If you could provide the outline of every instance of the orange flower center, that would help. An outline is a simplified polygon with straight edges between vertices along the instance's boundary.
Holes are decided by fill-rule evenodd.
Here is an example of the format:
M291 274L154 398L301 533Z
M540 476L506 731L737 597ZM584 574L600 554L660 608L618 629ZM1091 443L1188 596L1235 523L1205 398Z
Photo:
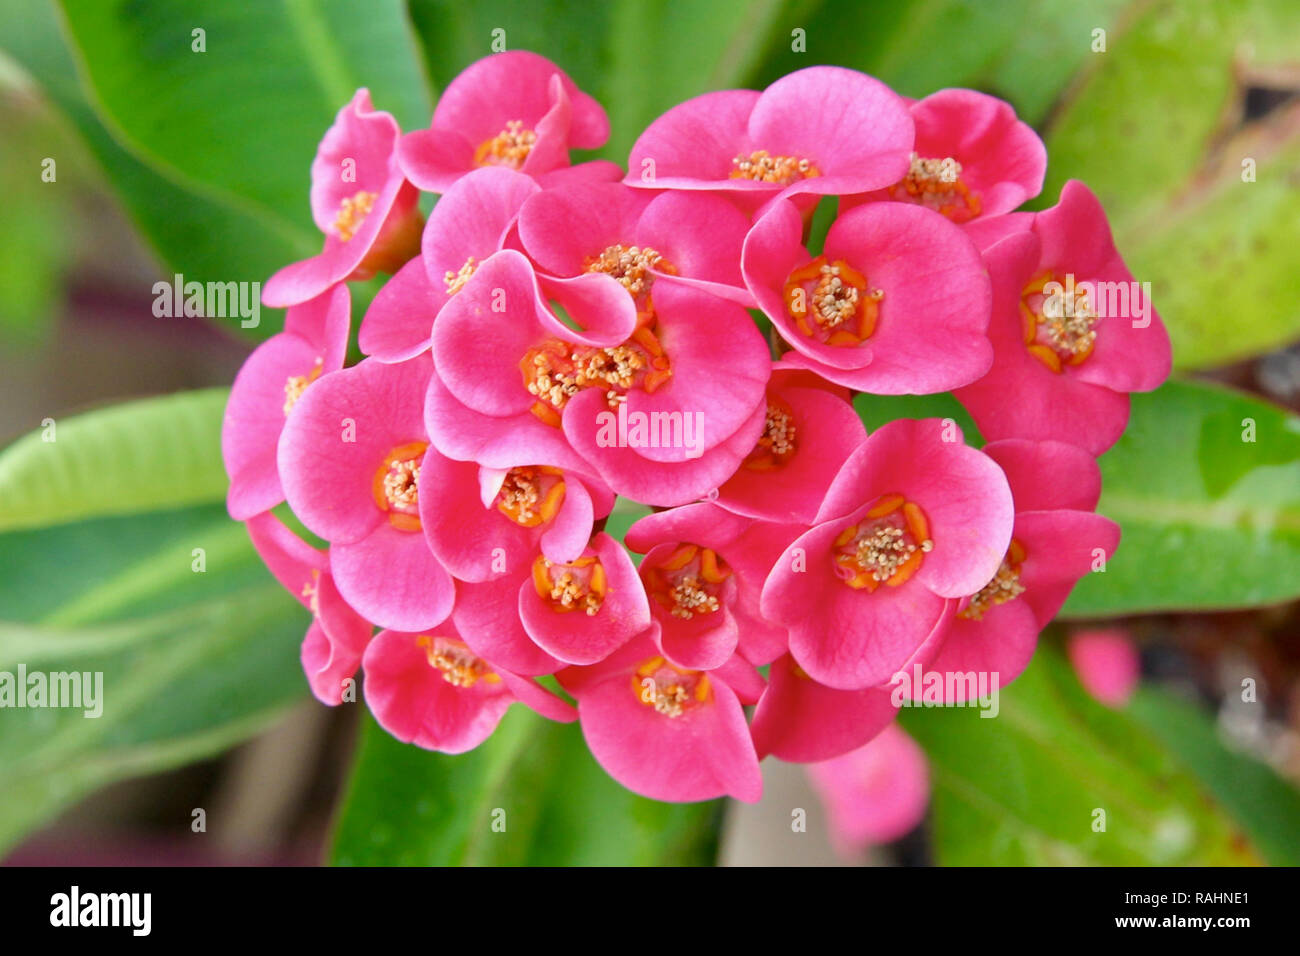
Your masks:
M654 278L654 270L672 275L677 275L677 268L652 248L614 244L604 249L598 256L588 257L583 267L586 273L603 273L611 276L621 283L639 303L642 296L648 297Z
M353 196L342 200L334 224L335 231L341 241L346 242L351 240L373 208L378 193L364 191L359 191Z
M680 717L689 709L709 701L712 692L708 676L703 672L680 669L670 664L662 657L652 657L643 662L631 676L631 690L643 704L654 709L658 713L671 718Z
M429 665L441 672L443 679L452 685L463 688L471 687L480 680L490 683L500 683L500 676L491 670L487 664L473 653L462 640L438 636L421 635L417 639L417 644L424 648Z
M496 508L511 520L524 527L535 527L552 520L558 513L565 496L565 483L560 470L549 466L527 466L510 469L495 500Z
M421 527L418 505L418 481L422 459L427 449L427 442L417 441L395 447L375 471L372 483L372 495L379 510L387 512L389 523L400 531L419 531Z
M899 493L880 496L859 523L846 526L834 542L833 557L838 575L852 588L874 591L882 584L893 588L903 584L921 567L924 555L933 549L927 518L921 508Z
M879 315L879 305L884 296L883 290L870 288L864 275L842 260L828 261L825 256L819 256L790 273L784 288L784 297L788 313L804 336L829 345L855 347L873 335Z
M537 400L530 409L540 420L556 427L561 423L561 413L569 400L581 390L594 387L603 389L611 409L624 400L631 389L638 387L652 394L671 377L671 364L651 325L642 325L622 345L600 348L569 343L558 339L545 342L527 352L520 363L524 386Z
M798 180L819 177L820 172L814 163L808 159L795 156L774 156L765 150L756 150L747 155L739 155L733 158L729 178L737 178L783 185L787 185Z
M496 136L481 143L477 148L474 155L474 161L477 166L506 166L517 170L521 168L537 141L537 135L533 130L524 128L521 120L512 120L507 123L505 128Z
M1019 541L1012 539L1007 553L994 577L976 594L970 600L968 606L958 613L959 617L968 620L980 621L990 608L1014 600L1024 592L1025 588L1020 582L1021 566L1026 556L1026 551Z
M711 614L719 609L718 592L723 582L732 572L713 550L692 544L682 544L659 566L643 570L648 595L673 616L688 621L698 614Z
M1027 351L1055 373L1061 373L1065 365L1079 365L1091 355L1096 343L1097 333L1095 329L1100 317L1091 304L1087 290L1075 286L1073 282L1063 283L1050 271L1044 271L1032 279L1023 290L1020 305L1024 341Z
M910 168L903 180L890 189L891 196L895 199L915 202L941 213L954 222L965 222L979 215L981 208L980 200L961 180L962 165L953 157L923 158L913 151L911 155Z
M539 596L557 612L566 613L582 609L589 616L594 616L599 612L607 591L606 573L599 559L594 556L582 557L570 563L553 562L539 554L534 562L532 570L533 583Z
M743 462L745 468L755 471L773 471L785 465L795 453L797 431L793 416L787 404L780 399L768 398L764 431L753 449Z

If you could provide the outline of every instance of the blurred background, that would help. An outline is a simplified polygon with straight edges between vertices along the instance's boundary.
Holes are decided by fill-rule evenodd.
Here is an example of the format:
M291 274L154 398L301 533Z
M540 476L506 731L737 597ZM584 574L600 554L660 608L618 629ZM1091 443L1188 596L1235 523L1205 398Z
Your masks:
M307 206L310 158L335 112L361 84L408 129L426 125L437 91L469 63L504 46L548 55L607 107L614 133L601 155L623 162L634 136L665 107L709 89L764 85L792 70L822 62L862 68L915 98L947 86L970 86L1008 99L1049 144L1048 183L1036 207L1053 204L1066 178L1085 179L1109 209L1120 250L1170 326L1180 378L1238 388L1242 401L1199 387L1135 411L1136 433L1190 435L1202 477L1172 523L1148 527L1134 514L1114 569L1129 590L1085 582L1027 675L1004 694L1007 721L912 713L904 723L931 757L932 813L911 834L877 848L835 852L802 769L766 762L768 796L759 807L662 808L615 791L566 730L539 730L512 716L492 745L455 763L391 743L354 705L331 710L309 700L296 655L307 617L271 583L221 505L220 393L199 393L193 427L148 437L206 476L164 502L129 502L91 514L69 505L41 520L0 476L0 669L20 660L99 670L124 703L96 722L47 713L0 714L0 859L8 863L633 862L815 863L1298 862L1300 812L1300 382L1300 8L1291 0L1042 0L663 2L267 0L254 4L157 0L0 0L0 447L42 425L127 400L228 386L249 351L283 322L269 309L255 331L225 319L154 317L152 284L162 279L257 281L319 247ZM1143 687L1123 711L1100 707L1079 690L1061 652L1070 632L1102 620L1127 632L1140 654ZM513 789L544 792L524 814L549 832L502 853L475 848L462 822L487 779L492 800ZM1246 414L1277 426L1251 461L1226 478L1213 471L1218 432ZM1107 841L1067 816L1110 802L1144 835ZM83 488L132 466L136 438L124 432L99 464L75 474ZM1257 508L1226 529L1197 519L1228 501ZM1119 463L1105 472L1111 482L1165 480ZM600 826L622 833L620 847L580 834ZM791 831L791 808L809 808L808 834ZM189 554L204 546L211 569L194 575ZM361 286L354 324L376 286ZM1193 424L1160 418L1183 405ZM1242 701L1242 680L1253 680L1258 700Z

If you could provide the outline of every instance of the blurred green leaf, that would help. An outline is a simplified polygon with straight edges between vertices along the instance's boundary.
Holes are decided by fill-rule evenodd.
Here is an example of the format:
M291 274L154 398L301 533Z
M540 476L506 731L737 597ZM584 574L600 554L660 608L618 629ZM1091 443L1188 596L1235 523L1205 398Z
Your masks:
M223 500L227 484L220 451L221 422L228 389L208 389L125 403L59 421L22 437L0 453L0 530L56 524L94 516L138 512Z
M1244 113L1246 91L1252 86L1295 92L1300 88L1300 9L1290 0L1262 0L1249 4L1160 2L1133 5L1131 16L1109 36L1107 48L1062 107L1048 131L1049 178L1042 203L1054 202L1065 179L1079 178L1093 188L1111 215L1117 242L1137 280L1151 283L1153 299L1172 336L1176 365L1186 368L1216 365L1271 349L1300 336L1300 272L1294 267L1294 250L1300 239L1300 191L1295 190L1294 171L1300 162L1300 112L1294 104L1253 120ZM1254 181L1244 181L1243 163L1254 161Z
M214 755L266 727L289 704L306 696L297 650L308 621L306 612L269 576L241 526L229 520L220 505L101 519L0 535L0 669L14 674L21 663L29 672L102 672L102 717L88 717L76 709L5 709L0 737L0 763L5 769L0 795L0 851L90 791L118 779L158 771Z
M1029 669L1001 693L995 719L982 719L977 708L933 708L902 711L903 725L924 747L931 766L933 839L938 862L943 865L1039 865L1206 866L1247 865L1260 862L1237 828L1162 743L1128 715L1102 707L1084 692L1059 652L1041 647ZM1105 832L1093 830L1096 810L1105 811Z
M376 107L393 112L405 129L427 125L430 107L402 4L396 0L377 0L363 5L341 0L267 0L254 4L209 4L199 10L167 0L60 0L80 68L102 117L131 151L152 166L170 172L197 190L238 206L249 204L286 231L312 229L308 201L309 168L321 135L359 87L369 87Z
M70 53L60 31L52 0L0 0L0 18L6 27L0 47L35 80L85 142L129 214L161 261L172 270L205 281L211 278L240 281L261 281L287 262L306 257L319 249L319 236L303 228L286 233L252 210L237 208L235 203L203 195L146 165L119 144L100 121L82 91ZM272 310L264 310L263 320L256 330L240 332L265 337L277 331L281 323L269 319ZM63 169L64 155L56 150L54 155Z
M1064 608L1067 616L1084 617L1172 609L1216 609L1280 602L1300 595L1300 504L1300 419L1268 403L1217 386L1173 381L1153 393L1133 395L1130 423L1118 443L1100 459L1104 491L1097 511L1119 522L1123 532L1119 548L1103 573L1086 575Z
M1128 706L1128 713L1157 737L1194 772L1204 786L1240 824L1272 866L1300 866L1300 793L1266 765L1251 757L1228 748L1221 740L1214 723L1201 708L1164 690L1143 686Z
M1092 29L1107 27L1128 0L1094 0L1086 5L1073 0L918 0L908 3L865 2L843 3L832 0L807 0L786 4L774 33L776 38L753 85L759 88L796 69L823 63L859 69L885 81L904 95L919 98L946 87L973 87L1008 99L1027 122L1038 123L1078 69L1091 59ZM803 50L796 48L794 30L802 30Z
M515 704L490 739L474 751L456 756L431 753L395 740L367 717L359 754L335 837L332 862L342 865L701 865L714 861L721 803L665 804L635 796L608 777L590 755L577 725L559 725ZM493 831L495 811L504 811L505 832Z

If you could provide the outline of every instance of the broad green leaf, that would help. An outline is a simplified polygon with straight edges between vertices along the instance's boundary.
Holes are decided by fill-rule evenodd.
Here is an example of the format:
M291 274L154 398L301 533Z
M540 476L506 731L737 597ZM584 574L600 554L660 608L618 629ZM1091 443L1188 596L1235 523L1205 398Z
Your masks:
M220 453L220 427L228 390L208 389L125 403L55 422L19 439L0 454L0 530L50 525L95 516L146 511L223 500L227 484Z
M289 228L311 228L307 192L310 164L321 135L359 87L368 87L377 108L389 110L406 129L427 125L430 108L402 4L394 0L358 4L342 0L267 0L254 4L211 4L199 11L165 0L64 0L60 4L81 71L103 120L133 153L153 167L166 170L196 190L232 203L249 205Z
M1047 138L1051 169L1043 201L1054 202L1065 179L1080 178L1096 191L1111 216L1118 247L1138 280L1151 283L1153 299L1172 335L1176 365L1186 368L1216 365L1267 350L1300 337L1300 273L1295 269L1293 251L1300 240L1300 199L1291 175L1300 157L1300 130L1291 107L1252 121L1244 117L1245 91L1252 85L1284 91L1300 89L1300 9L1290 0L1260 0L1247 5L1163 1L1133 6L1132 16L1109 36L1107 52L1094 57L1092 69L1060 109Z
M473 752L454 756L432 753L398 742L367 717L358 758L335 836L332 862L343 865L701 865L713 862L721 803L665 804L635 796L608 777L589 754L578 726L554 724L515 704L491 738Z
M924 747L931 767L933 836L937 861L944 865L1050 865L1205 866L1248 865L1260 862L1243 835L1161 742L1125 713L1112 711L1093 701L1079 685L1059 652L1043 647L1026 673L999 694L997 717L985 720L977 708L904 709L903 725ZM1104 832L1093 829L1104 810Z
M1157 737L1195 773L1205 787L1238 822L1271 865L1300 866L1300 793L1265 764L1224 744L1213 722L1199 706L1161 689L1142 687L1130 702L1128 713Z
M297 651L308 622L306 612L268 575L242 527L228 519L221 505L105 518L0 535L0 671L102 672L102 717L86 717L80 709L3 710L0 758L6 784L0 788L0 851L93 789L113 781L209 757L263 729L284 707L306 695Z
M1104 489L1098 511L1120 523L1123 537L1105 572L1088 575L1078 584L1064 611L1074 617L1123 614L1156 610L1233 608L1284 601L1300 595L1300 423L1299 418L1269 404L1217 386L1173 381L1153 393L1133 395L1129 426L1117 444L1100 459Z
M311 255L320 248L319 234L306 228L284 229L282 224L228 199L209 197L146 165L119 144L100 121L82 91L70 53L60 32L51 0L0 0L0 18L6 26L0 49L35 80L83 140L135 224L171 275L178 273L199 281L262 281L281 265ZM266 337L280 328L279 313L266 310L254 335ZM55 157L66 181L66 156L56 150ZM25 233L17 233L11 239L26 242Z

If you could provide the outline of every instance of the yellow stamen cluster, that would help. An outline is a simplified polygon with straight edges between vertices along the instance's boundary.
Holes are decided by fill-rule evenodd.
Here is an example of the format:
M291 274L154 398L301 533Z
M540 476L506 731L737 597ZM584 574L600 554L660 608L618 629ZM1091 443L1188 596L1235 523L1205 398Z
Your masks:
M536 476L522 469L515 468L510 470L506 475L499 493L499 506L521 524L527 523L537 516L536 508L542 497L541 492Z
M696 613L710 613L719 609L718 599L702 588L697 577L685 576L674 585L671 592L673 606L670 613L674 616L687 620L692 619Z
M606 581L604 568L595 557L584 557L568 565L560 565L540 555L533 564L533 577L535 590L543 599L548 600L556 611L567 612L582 610L589 616L595 616L601 609L606 591Z
M864 521L844 528L834 542L834 560L841 576L850 587L874 591L882 584L892 587L903 585L921 566L924 555L933 549L933 541L929 538L928 520L919 506L899 494L882 495L866 513Z
M585 272L592 273L596 272L608 274L621 283L635 298L649 291L654 278L652 270L658 269L674 275L676 271L654 248L616 244L608 247L595 258L589 258L585 264Z
M1091 355L1097 340L1096 325L1100 317L1092 308L1086 290L1057 282L1060 290L1049 295L1045 293L1046 287L1055 280L1051 271L1044 271L1030 280L1022 292L1020 307L1026 350L1054 373L1062 373L1065 364L1079 365Z
M335 231L341 241L346 242L351 240L373 208L378 193L364 191L360 191L353 196L343 199L334 223Z
M1047 337L1051 347L1065 358L1071 358L1082 353L1090 353L1095 344L1097 333L1094 328L1100 316L1091 308L1086 291L1076 290L1071 294L1063 293L1045 298L1043 305L1043 321L1040 327Z
M1020 582L1020 567L1026 556L1025 550L1019 541L1013 539L1008 551L994 577L976 594L972 596L967 607L957 614L963 619L979 621L990 608L1014 600L1025 592L1025 588Z
M923 158L913 151L911 155L909 170L902 181L892 189L895 198L910 199L937 211L956 222L964 222L978 215L981 209L979 197L972 193L961 179L962 164L953 157Z
M873 529L858 540L856 546L856 561L862 569L870 572L873 580L884 583L919 549L917 545L908 541L903 527L884 526ZM932 546L927 540L919 546L923 552L928 552Z
M420 460L403 460L393 462L383 479L383 489L385 497L392 508L400 510L413 510L418 504L418 479L421 467Z
M767 407L764 432L759 444L765 443L773 455L779 458L787 456L794 451L797 432L793 417L789 412L769 403Z
M308 376L288 376L284 388L285 400L283 406L284 415L288 416L296 403L311 381Z
M416 640L424 647L429 665L440 671L444 680L456 687L470 688L480 680L494 683L500 680L499 675L492 672L486 663L476 656L461 642L443 638L431 638L422 636Z
M527 384L528 391L560 411L570 398L584 388L594 386L624 390L632 388L636 374L648 366L645 357L634 347L625 344L617 346L572 353L569 357L570 369L558 368L548 351L539 351L533 355L534 376Z
M453 295L460 291L470 278L477 267L475 257L471 256L461 267L458 272L454 273L449 270L445 271L444 281L448 295Z
M516 169L521 168L537 141L537 135L533 130L524 128L521 120L512 120L507 123L505 128L497 136L482 143L476 150L474 159L478 166L501 165Z
M697 671L682 670L667 663L663 657L653 657L642 663L631 677L631 689L642 703L653 708L657 713L672 718L679 718L692 706L706 702L711 694L708 675Z
M791 156L774 156L764 149L751 152L748 156L739 155L733 158L730 178L740 178L782 185L788 185L797 180L816 177L820 175L818 168L808 159Z
M856 315L860 294L859 289L851 285L846 285L840 277L840 266L827 263L820 267L820 277L813 291L813 308L821 324L827 328L834 328Z

